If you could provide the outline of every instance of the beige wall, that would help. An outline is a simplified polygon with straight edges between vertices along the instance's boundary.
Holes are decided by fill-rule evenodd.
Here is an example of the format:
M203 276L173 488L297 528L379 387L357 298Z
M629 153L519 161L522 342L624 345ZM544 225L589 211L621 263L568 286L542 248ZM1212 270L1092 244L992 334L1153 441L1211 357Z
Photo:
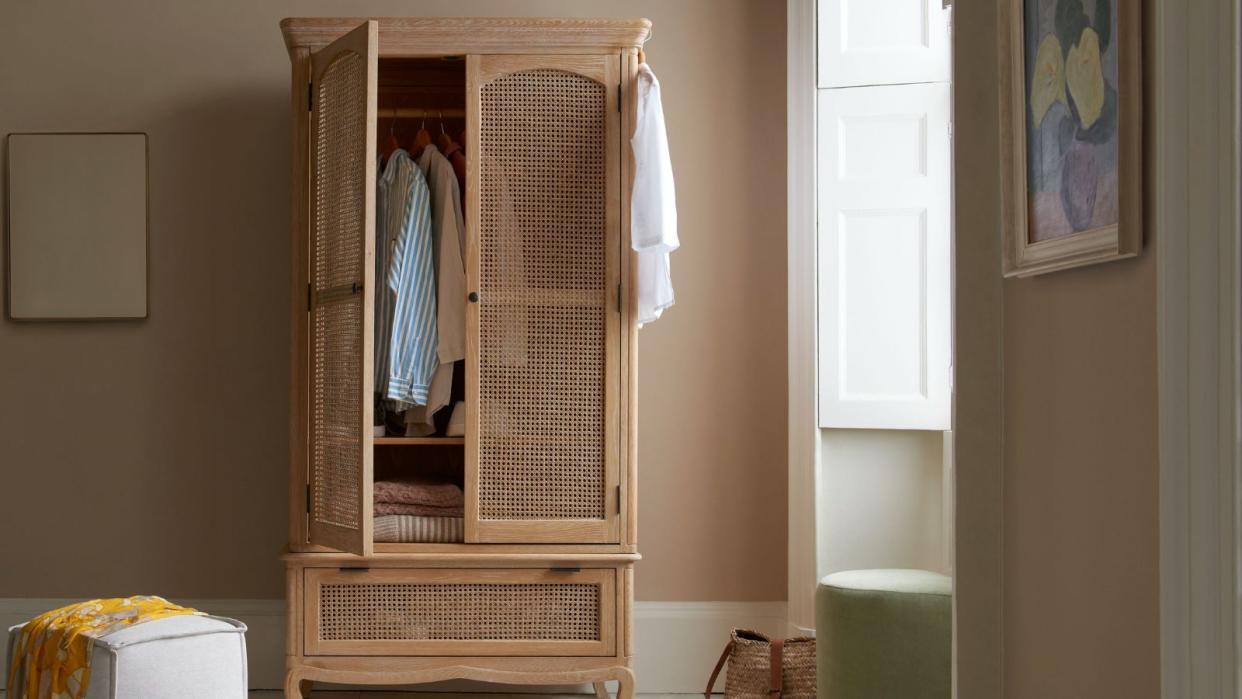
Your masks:
M1141 257L1025 280L1007 280L1004 287L1005 553L1005 679L1009 699L1091 696L1100 698L1153 699L1160 697L1158 427L1155 235L1161 234L1148 225Z
M995 56L995 2L962 0L955 6L957 207L958 321L958 356L958 573L966 560L970 576L958 587L959 615L968 607L970 632L987 634L1003 618L1004 696L1008 699L1154 699L1159 696L1159 636L1155 252L1150 230L1141 258L1002 283L1003 323L987 296L995 283L979 274L989 267L1000 275L996 243L1000 231L994 168L997 157L995 64L971 58ZM1000 657L975 644L963 661L977 664L961 670L964 697L997 697L998 676L979 662ZM991 452L993 442L978 430L995 427L987 406L999 404L1003 425L1003 454ZM1004 558L988 533L971 530L991 523L1001 527ZM994 347L1003 359L1003 380L985 358ZM995 582L1002 595L997 601L979 583Z
M285 537L287 323L288 63L276 24L283 15L411 14L414 4L395 0L165 3L62 1L4 4L0 11L0 132L138 130L151 135L151 319L136 323L19 325L0 321L0 548L0 597L102 596L146 592L185 597L265 598L282 596L279 556ZM684 249L672 258L679 304L641 335L641 550L637 596L649 600L778 600L785 596L784 3L757 0L573 1L427 0L416 5L422 14L648 16L656 25L647 56L665 84L665 106L676 168Z
M1007 696L1013 699L1083 696L1137 699L1159 697L1158 482L1154 249L1151 240L1141 259L1005 283L1005 643Z

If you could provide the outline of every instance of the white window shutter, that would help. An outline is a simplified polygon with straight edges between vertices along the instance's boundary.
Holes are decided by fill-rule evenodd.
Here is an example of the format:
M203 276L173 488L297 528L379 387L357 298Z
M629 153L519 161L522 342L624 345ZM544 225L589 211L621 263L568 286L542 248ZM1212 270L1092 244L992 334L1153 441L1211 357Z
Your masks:
M944 7L941 0L818 0L818 86L822 88L868 85L950 81L949 9Z
M818 165L820 349L820 414L822 427L946 430L950 428L951 357L950 278L950 84L927 84L820 90L818 105Z

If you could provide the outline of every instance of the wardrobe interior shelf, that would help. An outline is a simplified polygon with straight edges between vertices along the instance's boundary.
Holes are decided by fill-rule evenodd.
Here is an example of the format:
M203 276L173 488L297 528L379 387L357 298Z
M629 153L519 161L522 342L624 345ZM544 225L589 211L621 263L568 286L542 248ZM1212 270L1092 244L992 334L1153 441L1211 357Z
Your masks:
M425 437L412 437L386 436L386 437L373 437L374 445L432 445L441 446L464 445L465 441L464 437L439 437L435 436Z

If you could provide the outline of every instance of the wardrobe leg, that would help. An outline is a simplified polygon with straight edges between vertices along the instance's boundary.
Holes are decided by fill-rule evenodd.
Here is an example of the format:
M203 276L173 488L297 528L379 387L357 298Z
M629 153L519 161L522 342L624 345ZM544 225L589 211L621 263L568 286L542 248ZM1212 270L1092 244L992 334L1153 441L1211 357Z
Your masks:
M592 683L597 699L611 699L610 695L607 689L606 682L601 681Z
M311 685L311 681L301 679L300 673L295 669L291 669L286 672L284 687L285 699L305 699L310 690Z
M622 667L617 678L618 682L617 699L633 699L634 695L635 682L633 673L628 667Z

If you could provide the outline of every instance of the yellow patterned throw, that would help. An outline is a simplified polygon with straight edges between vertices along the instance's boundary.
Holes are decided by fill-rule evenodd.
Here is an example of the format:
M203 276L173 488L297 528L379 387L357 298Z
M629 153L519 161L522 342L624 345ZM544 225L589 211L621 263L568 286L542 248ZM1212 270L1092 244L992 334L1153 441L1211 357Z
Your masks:
M7 696L11 699L80 699L85 696L90 677L90 663L94 641L113 631L129 626L167 617L202 613L195 610L177 605L157 596L135 596L127 598L97 599L66 606L38 616L22 628L14 644L7 681ZM22 686L17 687L18 677L23 677Z

